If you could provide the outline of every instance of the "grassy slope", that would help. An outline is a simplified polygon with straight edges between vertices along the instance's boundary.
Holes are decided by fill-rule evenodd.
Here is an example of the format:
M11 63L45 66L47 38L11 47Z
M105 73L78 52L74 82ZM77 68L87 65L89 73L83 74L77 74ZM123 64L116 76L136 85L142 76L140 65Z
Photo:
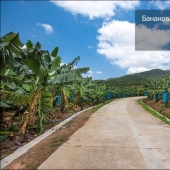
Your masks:
M143 108L154 116L160 119L164 122L168 124L169 125L170 125L170 121L166 119L168 118L165 117L160 115L155 111L151 109L145 104L142 102L142 99L139 99L138 102Z

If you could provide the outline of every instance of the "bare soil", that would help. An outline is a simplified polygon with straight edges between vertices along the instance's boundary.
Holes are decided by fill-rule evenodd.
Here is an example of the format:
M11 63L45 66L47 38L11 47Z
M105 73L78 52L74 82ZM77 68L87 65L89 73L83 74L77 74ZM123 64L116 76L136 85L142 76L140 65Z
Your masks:
M31 122L30 120L30 125L27 130L25 134L26 135L18 135L18 132L21 126L22 122L22 116L20 115L14 119L12 119L13 115L17 112L14 110L5 110L4 112L4 116L3 120L4 120L0 125L0 134L4 132L6 133L7 132L8 133L6 139L5 138L2 142L1 140L0 151L0 160L1 160L12 153L17 149L20 147L21 147L37 137L36 129L37 129L36 125L37 125L37 118L36 114L35 117ZM65 113L56 111L51 113L47 115L49 117L46 117L44 126L43 131L41 134L50 129L61 122L74 114L79 111L80 111L80 108L75 108L75 110L70 112L71 113ZM89 107L88 105L83 108L86 109L90 107L90 105Z
M6 116L5 120L8 119L10 120L8 121L3 121L6 123L2 123L1 126L1 130L7 131L5 130L8 129L8 131L12 131L12 132L2 143L1 141L0 149L1 153L0 155L0 159L2 159L14 152L15 150L29 142L37 137L36 131L36 127L32 127L32 129L28 129L25 134L26 135L18 135L18 130L20 126L21 122L21 120L17 122L17 120L11 120L12 115L16 112L5 112L5 116ZM43 133L47 130L50 129L64 120L68 117L72 115L73 114L68 115L68 114L61 113L57 113L57 117L56 118L61 121L57 122L45 123ZM10 129L14 124L15 128L15 129L10 130ZM21 119L21 117L19 117L17 118ZM2 128L5 127L4 129Z
M81 127L84 125L84 124L94 112L93 109L91 109L89 110L84 112L77 116L60 128L53 133L49 136L43 140L41 141L29 150L24 154L16 159L10 164L3 169L35 169L39 166L55 151L66 141L68 140L71 135ZM54 126L54 123L53 125L50 126Z
M156 110L156 111L164 116L165 116L170 119L170 108L167 108L162 100L161 100L157 102L154 100L152 100L148 98L147 98L142 101L153 109Z

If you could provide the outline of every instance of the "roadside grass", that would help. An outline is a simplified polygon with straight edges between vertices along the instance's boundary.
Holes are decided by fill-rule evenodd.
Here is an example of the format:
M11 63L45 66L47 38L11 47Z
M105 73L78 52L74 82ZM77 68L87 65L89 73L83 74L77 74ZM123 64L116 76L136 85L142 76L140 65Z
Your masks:
M26 166L27 169L36 170L37 170L38 166L38 163L36 166L32 166L28 164Z
M94 107L93 108L93 112L95 112L99 109L105 105L109 104L110 103L116 99L110 99L112 100L105 101L105 102L98 105Z
M139 99L138 102L143 108L154 116L160 119L164 122L168 124L169 125L170 125L170 121L166 119L168 118L165 117L160 115L155 111L151 109L145 104L142 102L142 99Z
M66 123L65 126L67 128L69 128L71 126L71 122L73 121L70 121Z

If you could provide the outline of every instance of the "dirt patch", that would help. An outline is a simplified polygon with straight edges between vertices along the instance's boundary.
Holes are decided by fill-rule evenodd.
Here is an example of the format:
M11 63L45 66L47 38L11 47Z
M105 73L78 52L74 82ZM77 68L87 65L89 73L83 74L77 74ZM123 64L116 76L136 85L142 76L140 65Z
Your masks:
M93 109L91 109L89 110L84 112L79 115L71 120L71 121L67 123L63 126L57 130L49 136L37 144L29 150L24 154L15 160L10 164L3 169L35 169L39 166L56 150L65 142L68 140L71 135L81 127L84 125L84 124L94 112Z
M153 109L156 110L156 111L164 116L165 116L170 119L170 108L167 108L162 100L161 100L157 102L154 100L152 100L148 98L147 98L143 100L143 102Z
M30 128L26 131L25 135L18 135L18 130L20 125L20 121L18 124L16 119L12 121L11 120L8 127L6 124L1 124L1 126L2 126L6 125L5 128L6 128L10 129L7 131L13 131L9 133L11 134L6 135L7 137L2 143L1 141L0 150L1 151L0 158L1 160L12 153L13 152L18 148L21 147L37 137L36 131L36 127L34 127L34 126ZM61 122L62 121L74 114L71 114L57 113L57 119L55 119L60 121L50 120L47 123L47 120L44 126L44 129L42 133L46 132L45 131L50 129ZM3 129L3 127L0 129L5 131L7 129ZM9 114L7 113L4 114L7 116L9 116ZM11 125L12 123L12 127ZM12 112L11 113L12 115ZM16 126L13 126L14 125ZM4 136L5 138L5 135Z
M37 137L37 120L38 122L36 115L33 122L30 122L30 124L24 135L18 135L18 132L21 126L22 122L21 116L20 115L14 119L12 119L13 115L17 112L12 110L10 111L4 111L4 120L0 125L0 132L1 136L0 141L1 142L0 149L1 154L0 155L0 160L1 160L9 155L14 152L17 148L21 147ZM56 111L49 114L47 116L45 119L43 131L41 134L55 126L61 122L79 111L81 111L80 108L76 108L75 110L70 112L71 113L64 113ZM83 108L86 109L90 107L87 105Z

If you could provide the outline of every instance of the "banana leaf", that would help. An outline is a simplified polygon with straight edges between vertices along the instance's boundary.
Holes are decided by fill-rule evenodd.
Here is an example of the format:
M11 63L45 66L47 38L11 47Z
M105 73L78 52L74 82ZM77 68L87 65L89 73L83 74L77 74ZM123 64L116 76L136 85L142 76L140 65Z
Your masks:
M0 102L0 107L7 108L11 107L11 106L1 101Z
M6 139L7 139L10 134L8 134L0 136L0 142L2 142Z

